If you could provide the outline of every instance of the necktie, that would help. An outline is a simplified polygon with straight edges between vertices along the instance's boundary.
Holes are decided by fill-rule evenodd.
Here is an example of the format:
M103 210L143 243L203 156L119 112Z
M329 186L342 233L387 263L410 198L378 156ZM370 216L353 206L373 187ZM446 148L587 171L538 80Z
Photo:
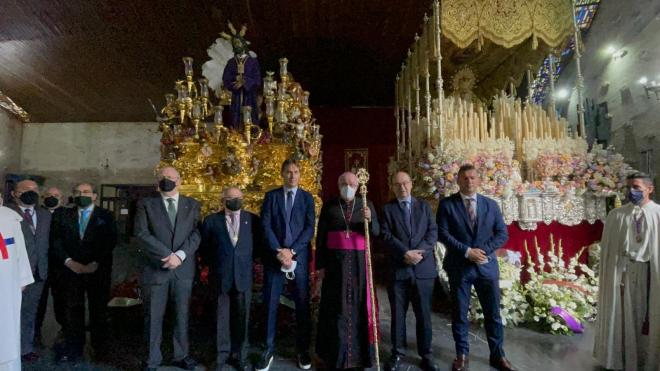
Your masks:
M238 230L239 226L237 222L237 217L236 213L232 212L230 214L231 231L230 234L230 238L232 242L232 243L235 247L238 239Z
M167 198L168 205L167 210L168 216L172 226L174 229L175 224L177 211L174 202L176 201L172 198Z
M289 219L291 214L292 206L293 208L293 190L292 192L291 190L287 192L286 209L287 219Z
M237 228L236 221L236 214L232 212L230 215L231 215L231 225L233 230L236 231L236 226Z
M410 205L409 201L404 201L402 202L403 208L404 218L406 225L412 233L411 214Z
M291 213L293 208L294 196L293 191L289 190L287 193L285 210L286 214L285 246L289 248L293 241L292 232L290 226Z
M644 215L641 210L640 210L636 216L634 216L636 241L639 242L637 243L642 242L643 238L643 228Z
M473 230L475 228L477 216L474 204L475 200L472 198L468 198L466 199L467 205L467 210L469 218L470 224L470 226Z
M87 225L88 225L90 210L86 209L81 211L81 214L79 222L79 230L81 240L84 237Z
M34 234L35 232L35 228L34 223L32 217L32 210L30 209L25 209L24 211L23 218L28 224L30 227L31 232Z

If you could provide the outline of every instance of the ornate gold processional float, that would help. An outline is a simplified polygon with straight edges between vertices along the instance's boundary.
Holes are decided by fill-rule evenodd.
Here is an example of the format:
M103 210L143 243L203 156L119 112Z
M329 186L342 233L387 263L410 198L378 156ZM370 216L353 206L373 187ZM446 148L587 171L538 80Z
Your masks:
M321 157L321 135L309 106L309 95L288 71L288 59L280 58L279 82L270 70L261 81L257 63L255 71L249 72L248 59L256 59L254 52L235 48L250 45L243 39L245 28L237 32L230 23L231 34L224 33L208 51L212 59L203 66L205 76L195 81L192 58L184 57L184 78L175 82L175 94L165 94L166 103L156 116L162 133L160 166L170 165L179 170L182 178L181 192L202 202L202 214L206 215L220 208L221 191L227 186L236 186L243 190L245 208L258 214L265 192L282 184L280 166L286 158L296 158L301 164L301 186L314 195L318 214L321 204L320 196L322 168ZM260 85L263 89L263 104L247 99L251 90L256 91ZM211 90L215 92L219 103L212 104ZM229 77L227 86L222 81L224 75ZM239 122L231 121L240 117Z
M606 217L606 198L615 195L622 196L626 173L631 169L613 149L595 145L590 150L586 139L582 101L582 76L580 68L580 39L574 12L575 4L565 0L516 0L501 2L463 0L434 1L430 17L425 16L421 36L417 34L395 82L395 107L397 151L390 164L391 171L397 168L408 169L415 181L417 194L427 198L441 198L457 191L456 175L462 163L472 163L482 175L482 192L496 200L501 207L507 225L517 220L522 229L534 230L538 223L558 222L565 225L576 225L587 219L591 224ZM546 56L554 57L570 36L574 39L577 74L578 123L572 127L566 119L557 116L551 91L548 107L544 108L532 101L532 66L539 65ZM516 98L516 88L524 78L528 81L527 101ZM445 92L442 74L452 75L450 90Z
M538 225L556 222L573 227L586 220L592 224L607 217L607 198L622 199L626 175L632 170L613 149L587 143L582 102L581 41L575 13L576 3L587 0L513 0L509 1L443 0L433 2L431 17L425 16L421 34L416 36L395 82L395 109L397 150L388 170L407 169L414 181L416 194L428 199L440 199L458 191L457 172L463 163L472 163L482 176L481 193L495 200L501 207L506 224L517 223L527 236L514 242L522 244L498 251L501 295L500 310L503 323L508 326L524 323L540 330L558 334L566 334L584 331L583 322L594 318L596 311L598 248L596 243L568 252L551 233L543 249L537 239ZM554 59L571 38L577 67L576 95L578 117L575 126L557 115L553 95ZM550 94L546 108L533 102L532 68L539 65L547 57L550 62ZM474 291L469 318L481 322L484 316ZM528 98L524 101L519 98L515 88L524 80L528 83ZM444 247L439 242L436 251L440 262L444 254ZM447 277L439 264L440 282L446 285ZM445 91L443 76L451 76L450 88ZM588 252L589 264L579 263L583 252ZM523 268L529 280L524 282L520 279ZM579 228L592 229L583 223Z

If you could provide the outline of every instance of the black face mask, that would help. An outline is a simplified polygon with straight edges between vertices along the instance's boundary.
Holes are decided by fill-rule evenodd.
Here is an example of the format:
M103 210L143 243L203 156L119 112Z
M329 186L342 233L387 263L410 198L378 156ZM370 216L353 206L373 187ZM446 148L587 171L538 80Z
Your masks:
M23 193L19 196L19 200L25 205L31 206L36 204L38 202L39 196L37 192L33 191L28 191Z
M164 178L159 181L158 185L160 190L164 192L169 192L175 189L176 185L176 182L166 178Z
M78 207L85 208L89 206L92 202L92 198L89 196L77 196L75 197L74 198L74 202Z
M226 208L232 211L237 211L241 209L242 205L242 199L236 198L233 199L225 200L225 204Z
M59 200L58 198L53 196L49 196L44 199L44 206L47 208L53 208L59 205Z

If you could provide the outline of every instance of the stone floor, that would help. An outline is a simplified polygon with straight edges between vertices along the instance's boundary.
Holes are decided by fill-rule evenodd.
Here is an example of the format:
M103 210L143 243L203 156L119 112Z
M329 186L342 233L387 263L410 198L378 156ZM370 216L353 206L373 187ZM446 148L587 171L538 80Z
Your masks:
M505 348L508 358L521 370L565 371L570 370L598 370L591 356L593 333L588 325L585 334L570 336L555 336L539 333L525 328L505 329ZM53 360L52 344L56 341L58 329L50 310L44 325L43 346L39 351L42 357L38 362L23 365L23 370L139 370L141 362L147 354L142 339L141 308L131 308L113 309L111 317L112 328L111 353L106 364L84 362L74 365L56 365ZM192 320L190 333L193 357L207 366L212 366L215 354L213 324L203 318ZM436 359L442 370L449 370L451 361L454 355L449 319L446 315L435 313L433 320L434 333L433 348ZM471 333L471 354L470 363L472 371L488 370L488 350L484 331L480 328L474 327ZM284 338L278 345L278 354L271 370L295 370L292 338ZM418 370L415 343L413 313L408 314L408 356L406 360L406 371ZM384 340L380 347L383 360L387 358L389 351L389 337L390 315L386 305L381 305L380 318ZM171 343L165 340L163 344L165 358L171 352ZM258 342L260 338L253 327L250 337ZM259 346L252 346L254 358L259 351ZM381 289L378 296L386 300L385 291ZM284 319L290 315L288 309L282 310ZM172 367L161 367L161 370L177 370ZM90 355L86 353L86 359L91 359ZM197 370L205 370L202 366Z
M590 371L599 370L592 359L593 329L588 325L584 334L571 336L554 336L523 328L505 329L505 349L507 356L519 370L566 371ZM43 346L39 351L41 358L38 362L23 365L23 370L140 370L142 361L146 359L146 346L142 339L142 308L138 306L129 308L112 308L110 312L112 335L110 351L104 363L81 362L75 365L55 365L52 347L57 339L59 328L54 319L51 307L48 311L43 330ZM190 325L191 355L208 368L212 366L215 358L215 326L212 319L212 314L207 305L192 303L199 311L192 315ZM435 304L438 310L433 314L433 351L441 370L449 370L454 354L454 349L449 320L441 289L437 288ZM277 356L271 370L296 370L293 337L282 334L291 329L292 311L284 306L280 313ZM488 370L488 349L483 329L474 326L471 333L471 350L470 365L472 371ZM113 271L113 282L122 282L137 271L135 250L129 246L120 246L115 251L115 267L122 267ZM381 331L383 339L380 348L383 362L389 356L390 316L385 290L379 286ZM252 359L257 358L262 337L260 330L263 317L260 312L259 296L255 294L250 325L250 339L252 343ZM415 346L414 316L410 310L407 320L407 332L409 348L404 371L419 370ZM166 328L163 344L163 352L166 362L171 355L171 336ZM175 370L177 368L164 366L160 370ZM86 351L85 359L90 360L90 352ZM200 366L198 370L206 369Z

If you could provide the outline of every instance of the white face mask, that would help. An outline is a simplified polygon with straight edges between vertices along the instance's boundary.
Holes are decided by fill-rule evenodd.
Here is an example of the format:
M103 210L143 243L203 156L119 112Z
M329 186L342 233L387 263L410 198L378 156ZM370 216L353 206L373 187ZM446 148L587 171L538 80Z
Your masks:
M357 189L347 185L341 187L340 192L341 198L348 201L352 200L355 196Z

